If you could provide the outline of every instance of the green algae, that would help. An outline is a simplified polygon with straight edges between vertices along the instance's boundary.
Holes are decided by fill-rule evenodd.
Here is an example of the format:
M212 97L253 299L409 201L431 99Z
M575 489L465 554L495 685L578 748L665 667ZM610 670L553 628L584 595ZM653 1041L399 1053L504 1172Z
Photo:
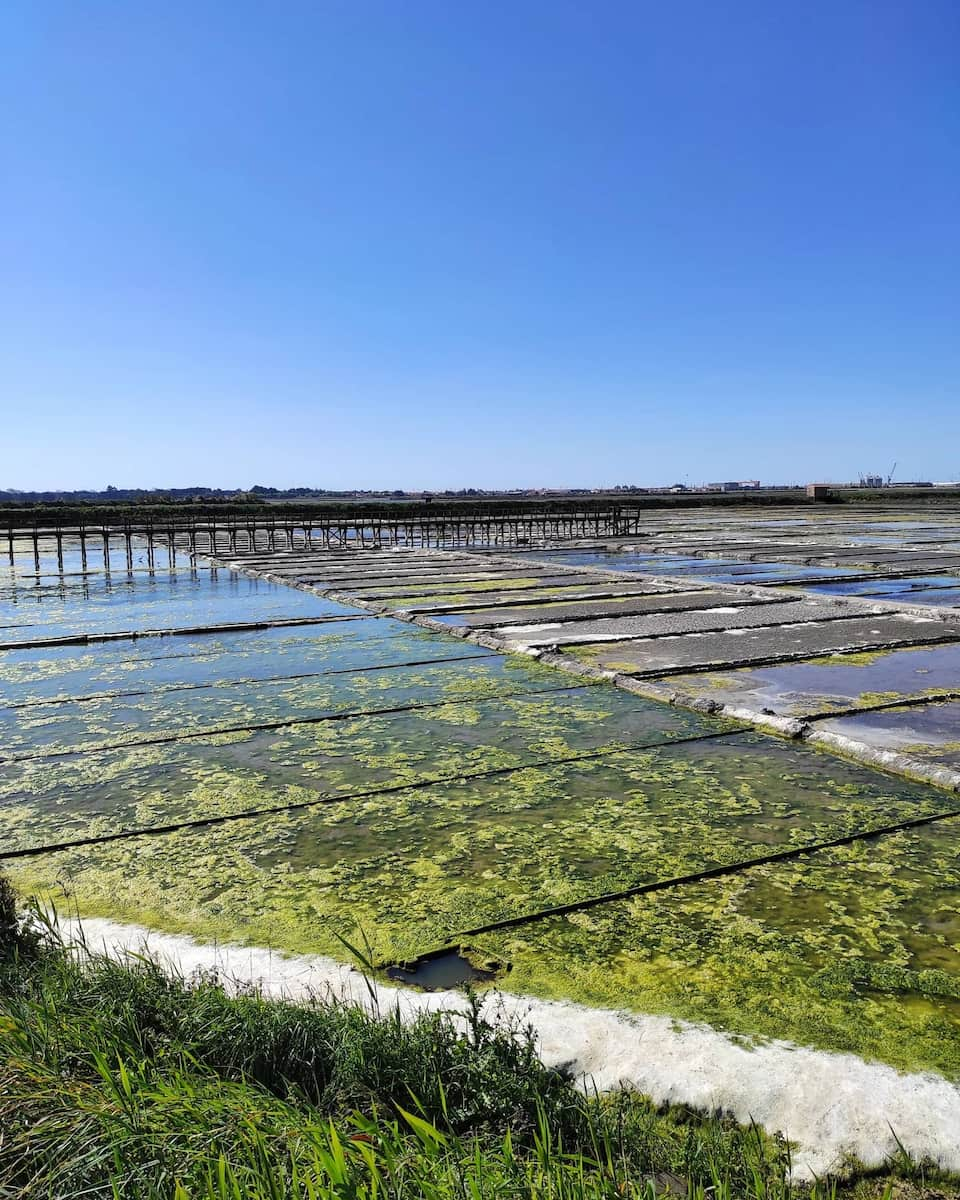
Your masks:
M535 692L564 687L564 678L527 659L516 658L443 663L306 678L185 686L158 687L134 698L109 695L82 703L47 704L0 712L0 724L6 756L97 749L100 745L138 742L153 738L242 726L255 727L260 723L336 716L345 712L490 698L513 692ZM581 681L570 681L571 686L583 686Z
M87 747L83 753L0 766L0 844L9 848L287 806L268 817L64 851L17 863L14 882L59 906L196 936L343 956L338 936L366 936L382 961L410 959L474 926L916 816L944 812L950 798L817 753L750 734L674 747L671 742L735 727L565 676L522 656L381 670L393 661L473 652L460 641L373 618L333 628L181 642L179 647L24 654L0 658L0 689L8 701L104 693L86 703L4 713L4 745L35 753ZM948 982L958 976L957 878L951 839L930 830L624 902L470 941L473 953L513 964L512 990L713 1022L743 1036L779 1036L957 1074L958 1004ZM164 745L135 745L146 737L184 732L199 735ZM283 728L217 731L218 726L289 720ZM146 695L120 698L114 693L143 675ZM289 678L312 668L353 671L336 677ZM375 715L371 708L407 706L408 712Z
M486 613L492 613L505 622L509 621L516 613L526 613L533 612L544 617L553 617L558 610L564 613L572 606L590 606L590 615L598 617L607 615L606 609L618 616L618 607L634 602L638 599L645 600L649 595L625 595L595 596L588 592L576 598L569 598L545 603L540 600L540 593L521 602L497 605L495 610L486 608L481 602L477 606L477 610ZM574 589L574 596L578 595Z
M858 768L825 764L799 747L778 747L749 734L731 746L665 747L603 761L521 771L503 780L429 786L396 796L368 796L344 805L182 834L60 853L14 871L16 885L92 914L108 915L208 938L243 940L293 951L341 953L337 933L353 940L362 930L383 962L410 958L477 924L742 857L904 815L935 811L940 798L923 789L902 788ZM739 1032L783 1036L880 1055L905 1065L951 1065L945 1051L934 1061L924 1033L905 1034L903 1021L888 1002L855 992L842 999L828 989L817 1003L808 976L823 968L817 951L863 954L873 938L885 961L907 960L919 952L903 939L916 936L910 905L932 889L909 874L919 860L936 869L940 893L957 869L926 850L908 863L895 857L882 881L882 900L863 901L863 884L840 888L843 873L798 865L781 867L766 893L755 891L751 909L740 884L729 882L592 910L556 923L556 947L541 926L474 941L483 953L512 962L511 988L710 1021ZM227 766L198 774L182 800L196 816L311 799L314 789ZM139 800L131 818L148 825L170 815L170 796L160 784ZM803 896L827 889L828 902L790 916L793 891ZM695 957L707 934L717 940L704 963ZM15 826L32 815L23 809L4 814ZM863 1029L858 1042L847 1027L856 1015ZM935 949L949 949L951 935L939 934ZM390 763L390 776L404 775L403 762ZM815 962L795 962L798 948ZM377 738L362 753L376 755ZM500 762L516 757L504 746Z
M516 589L512 586L516 581L509 581L511 587L504 587L504 581L500 580L498 589L473 589L450 593L406 590L395 597L384 598L383 602L393 608L404 609L416 606L427 606L434 607L451 604L467 605L477 600L476 607L483 608L484 592L493 591L506 595L518 590L516 607L521 607L544 598L556 598L558 602L570 598L593 600L590 590L592 584L551 585L544 587L537 586L537 581L523 581L523 588ZM609 585L609 580L597 579L596 583ZM598 597L597 599L612 599L617 597Z
M781 714L800 716L921 698L946 692L960 691L960 650L955 644L931 647L907 647L869 655L871 662L861 665L847 663L849 656L807 661L777 666L746 667L733 671L672 676L670 687L685 696L697 698L707 694L729 697L729 702L749 705L755 708L768 707Z
M844 667L859 666L870 666L882 660L890 653L886 649L877 651L867 651L829 654L804 660L805 665L817 667L832 666ZM922 646L917 649L924 649Z
M404 608L414 604L440 605L467 602L473 595L517 589L525 591L538 588L539 577L513 578L505 579L501 577L495 579L472 581L451 581L428 584L413 580L404 588L396 587L383 589L383 602L393 607ZM386 592L394 592L388 597ZM379 597L381 591L376 589Z
M588 1003L669 1014L758 1037L775 1037L880 1059L906 1070L933 1069L960 1078L960 1004L956 997L960 955L957 902L960 897L953 829L948 837L928 831L847 848L705 884L626 902L523 930L473 939L480 950L512 960L511 988L560 999L573 993ZM936 929L931 912L941 916Z
M863 988L884 993L914 994L927 997L942 997L960 1001L960 978L945 971L934 969L913 970L899 964L873 963L863 959L849 959L834 964L820 972L816 977L821 988L836 988L839 994L846 994L853 988Z
M859 694L857 701L860 706L867 707L891 703L910 698L910 697L894 690L889 690L885 691L866 691Z
M706 674L700 677L702 681L702 686L714 690L731 690L736 688L737 682L735 678L728 674L726 675L721 674L713 675Z
M600 666L605 670L627 674L635 673L638 669L638 662L628 660L619 660L610 657L610 650L615 648L618 643L599 643L565 644L562 648L563 654L577 661L590 666Z
M534 760L561 760L618 743L666 741L706 730L704 719L654 706L604 687L508 697L482 686L472 688L461 678L436 707L311 724L294 723L277 730L241 730L228 735L191 736L190 741L70 755L60 760L36 759L0 768L0 810L25 798L35 805L34 820L23 825L19 838L58 838L71 808L76 822L92 803L113 814L121 825L129 821L129 803L124 794L124 783L130 795L155 786L167 789L166 813L188 816L191 805L179 798L195 779L224 766L261 772L251 777L251 784L294 779L314 783L328 794L521 764ZM208 749L241 744L240 754L208 753ZM73 804L61 804L63 795L73 798Z
M0 703L15 704L89 697L146 688L153 692L162 687L268 681L307 673L391 665L450 657L461 659L484 656L488 652L456 638L437 635L391 619L370 617L362 620L313 626L97 645L94 649L73 647L27 651L12 651L0 655Z

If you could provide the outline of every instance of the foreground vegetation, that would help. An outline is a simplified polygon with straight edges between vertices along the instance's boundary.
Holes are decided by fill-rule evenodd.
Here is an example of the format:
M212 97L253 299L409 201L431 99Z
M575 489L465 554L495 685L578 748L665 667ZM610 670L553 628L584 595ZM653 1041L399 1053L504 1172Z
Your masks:
M856 1195L960 1195L946 1180L929 1190L924 1172L904 1157L884 1173L794 1189L789 1182L790 1153L783 1140L717 1116L659 1109L637 1095L584 1096L569 1079L539 1063L530 1031L506 1032L487 1019L480 1001L472 997L461 1025L447 1015L423 1015L414 1021L325 998L305 1007L269 1001L254 993L231 997L214 977L186 982L142 956L121 962L65 949L52 926L18 920L12 892L0 878L0 1197L266 1197L435 1197L439 1200L542 1196L583 1200L673 1194L722 1198Z

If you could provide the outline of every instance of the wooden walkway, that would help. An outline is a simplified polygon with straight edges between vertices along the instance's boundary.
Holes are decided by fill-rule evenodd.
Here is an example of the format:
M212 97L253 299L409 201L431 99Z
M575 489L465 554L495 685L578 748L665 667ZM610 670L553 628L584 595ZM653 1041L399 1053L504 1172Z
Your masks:
M107 569L133 569L135 551L145 546L151 569L160 550L175 567L178 554L188 556L287 551L312 552L319 549L346 548L520 546L555 543L585 538L638 536L649 514L639 507L619 504L565 502L555 505L526 504L486 505L481 507L421 505L412 512L410 506L355 506L290 512L282 508L239 516L179 518L175 515L112 521L32 521L28 514L7 517L0 527L11 567L20 553L28 552L38 573L44 548L56 554L59 570L64 570L64 547L78 546L84 571L93 557Z

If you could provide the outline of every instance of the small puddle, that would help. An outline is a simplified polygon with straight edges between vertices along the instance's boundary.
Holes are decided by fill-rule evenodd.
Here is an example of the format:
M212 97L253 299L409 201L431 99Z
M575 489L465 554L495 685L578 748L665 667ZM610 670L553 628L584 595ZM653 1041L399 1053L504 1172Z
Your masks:
M488 968L477 967L465 956L455 951L448 951L440 954L411 962L388 967L385 973L389 979L421 988L428 991L444 990L493 981L508 968L494 963Z

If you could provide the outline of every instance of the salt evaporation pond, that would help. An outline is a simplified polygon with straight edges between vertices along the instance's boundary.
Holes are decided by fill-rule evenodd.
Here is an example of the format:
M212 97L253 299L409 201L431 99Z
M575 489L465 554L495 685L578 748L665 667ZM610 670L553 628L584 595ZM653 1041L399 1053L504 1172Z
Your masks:
M342 937L365 937L381 962L408 962L448 944L481 960L510 963L512 992L703 1021L738 1035L783 1038L960 1078L960 875L956 819L521 925L462 937L463 931L547 909L951 810L957 800L945 794L697 714L662 705L385 617L372 617L303 592L218 571L137 572L50 583L0 576L0 620L8 641L30 641L29 631L99 633L316 618L313 624L5 651L0 654L0 844L5 852L113 837L5 862L16 886L65 908L199 937L343 958Z
M828 596L854 596L891 602L938 607L960 606L960 577L948 574L927 574L888 576L857 565L834 566L812 565L775 561L751 561L718 557L704 558L679 554L649 553L626 550L583 549L549 553L551 561L571 566L597 567L629 574L662 575L704 583L762 585L794 584ZM871 545L874 539L852 537L849 543ZM536 558L537 552L520 556Z
M551 560L565 565L594 567L630 573L662 575L711 583L772 584L789 580L821 579L832 576L847 576L856 573L856 568L811 566L780 562L749 562L737 559L706 558L667 554L651 554L633 551L606 550L572 550L550 553ZM532 552L529 557L536 558L538 553ZM843 588L839 583L831 587Z
M797 716L900 700L917 699L946 692L960 692L960 646L953 644L927 648L920 646L871 652L864 655L827 657L779 666L746 667L672 678L672 686L682 695L694 698L708 691L715 699L734 704L749 702L756 708L767 707L780 715Z

